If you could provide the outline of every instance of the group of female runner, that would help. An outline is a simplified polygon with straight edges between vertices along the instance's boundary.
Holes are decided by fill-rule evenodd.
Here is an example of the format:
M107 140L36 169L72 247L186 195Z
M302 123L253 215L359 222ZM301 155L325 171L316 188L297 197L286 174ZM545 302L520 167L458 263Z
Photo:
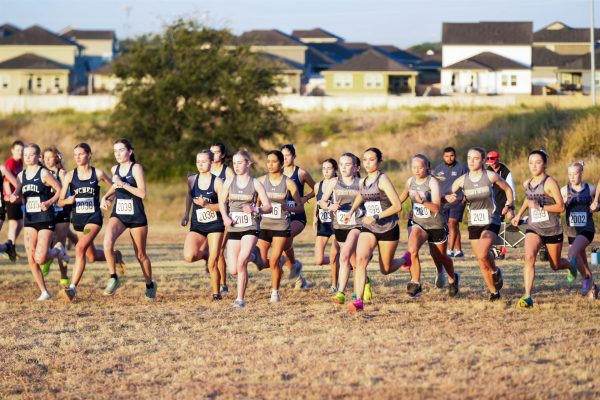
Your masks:
M443 202L465 202L468 208L468 232L491 302L499 299L503 283L502 270L495 265L491 249L499 234L501 221L506 215L516 227L522 223L527 210L525 244L524 295L517 304L523 308L534 307L531 295L535 273L535 260L542 245L547 248L551 269L566 269L568 281L573 281L579 272L582 277L582 295L596 298L598 293L586 256L586 247L592 242L595 230L592 215L598 208L598 194L593 186L582 181L583 163L573 163L568 170L569 183L561 189L553 178L546 174L548 155L540 149L529 154L530 179L524 182L526 200L515 215L513 190L498 174L485 169L486 151L477 147L469 149L467 156L468 173L455 180L449 193L441 193L439 178L432 175L430 162L424 154L416 154L411 161L411 175L399 194L390 179L381 170L384 155L378 148L369 148L359 157L351 153L343 153L339 159L326 159L322 165L323 179L316 184L309 173L295 164L296 153L293 145L287 144L266 154L266 174L256 179L249 174L253 161L248 151L240 150L232 156L232 170L225 165L226 148L221 142L196 154L197 173L187 178L188 192L181 226L191 225L182 251L188 263L206 259L213 299L218 302L227 291L227 272L237 277L235 308L244 307L249 263L271 271L271 302L281 302L280 289L284 265L289 269L289 283L297 289L308 287L302 273L302 263L294 257L293 239L303 231L307 221L304 206L313 196L317 201L313 225L316 230L315 264L331 266L330 294L334 303L347 304L349 311L360 311L373 297L371 281L365 271L377 247L381 274L387 275L402 269L411 271L406 293L414 299L422 294L419 251L426 242L432 259L446 271L449 296L454 297L460 292L460 276L447 252L448 225L440 210ZM44 278L53 259L57 259L61 270L61 296L69 301L74 298L87 262L106 261L110 276L103 294L112 296L120 285L125 266L121 253L114 248L117 238L128 228L146 283L145 298L154 300L158 284L152 279L152 266L146 252L148 225L142 202L147 193L143 167L136 162L131 143L124 138L114 142L115 165L109 175L91 165L92 149L85 143L77 144L73 153L76 168L70 172L62 169L61 154L56 148L42 150L35 144L24 145L24 169L16 177L6 170L0 171L15 188L8 198L11 204L23 200L25 245L29 265L41 292L39 301L51 299ZM410 199L411 205L408 221L408 251L394 259L400 236L399 215L403 203ZM101 210L113 208L105 231L103 250L95 248L93 242L103 224ZM71 279L67 277L66 239L76 242L75 263ZM561 258L563 234L560 215L565 209L567 216L567 232L570 246L567 259ZM506 204L497 204L493 193L494 184L506 192ZM352 268L354 272L354 289L351 299L347 299L346 290ZM108 192L100 199L100 181L108 185ZM331 240L331 252L325 257L326 244ZM5 252L10 252L11 244L7 242ZM70 222L77 235L71 235Z

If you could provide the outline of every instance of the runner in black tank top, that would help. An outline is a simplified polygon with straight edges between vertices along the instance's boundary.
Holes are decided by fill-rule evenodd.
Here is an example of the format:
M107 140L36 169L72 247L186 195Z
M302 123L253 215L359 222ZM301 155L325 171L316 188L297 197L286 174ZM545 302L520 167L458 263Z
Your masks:
M567 259L561 257L563 237L560 214L566 209L556 180L546 174L548 156L544 150L535 150L529 153L528 164L532 177L526 180L523 184L526 191L526 198L518 213L512 220L512 225L517 226L526 210L529 209L528 226L526 230L525 245L524 285L525 293L519 301L518 306L522 308L530 308L534 305L531 296L535 274L535 263L537 255L542 245L546 246L550 265L553 270L567 270L569 282L574 280L577 273L576 265L571 265ZM556 223L549 223L552 219Z
M148 228L142 200L146 195L146 183L142 166L136 163L133 147L127 139L118 139L113 146L114 154L118 165L113 166L112 171L113 175L112 179L113 185L100 203L107 210L110 201L114 203L112 212L106 227L104 239L104 250L109 270L110 276L104 291L104 295L113 295L120 284L119 278L116 272L114 253L114 246L117 239L126 229L130 229L130 234L135 246L136 257L142 269L146 285L145 298L150 301L155 300L157 283L152 280L152 271L151 262L146 251Z
M329 294L334 294L337 292L339 271L338 264L339 245L334 236L332 239L329 256L325 256L325 250L328 242L333 233L333 214L325 208L322 208L319 203L323 196L324 191L334 180L337 175L337 161L331 158L324 160L322 166L323 180L316 184L317 197L316 197L317 203L315 207L315 214L313 220L313 227L317 232L314 249L315 259L315 266L330 264L331 282Z
M51 296L47 290L40 266L50 260L58 257L62 258L66 255L62 247L50 249L53 237L54 221L54 211L53 206L59 196L61 185L48 170L40 166L41 149L35 144L28 144L24 150L24 169L19 175L16 190L10 197L10 202L15 203L21 195L25 206L25 225L24 230L26 251L29 265L41 293L39 301L49 300Z
M191 217L190 231L186 236L183 253L186 262L191 263L202 259L206 260L211 279L212 299L216 301L222 299L219 286L221 281L218 266L218 258L221 253L221 248L225 229L222 216L219 207L219 197L222 196L223 181L211 173L211 165L213 158L213 153L209 150L203 150L196 155L196 167L200 173L188 177L188 193L186 197L186 206L181 225L186 226Z
M75 249L75 264L72 274L71 284L59 293L66 301L72 301L76 294L77 286L80 281L86 265L86 257L88 262L106 261L103 250L95 247L94 240L100 232L103 222L100 198L100 181L104 182L111 187L112 182L105 172L90 165L92 154L90 146L85 143L80 143L74 149L74 161L77 166L74 170L67 172L64 178L64 185L60 193L59 206L68 206L72 208L72 217L71 221L77 234L77 243ZM120 274L124 273L125 266L123 262L121 253L117 250L114 257Z
M586 248L593 241L595 232L595 225L592 217L595 210L592 206L593 201L597 188L589 184L582 181L583 173L583 163L575 162L568 167L568 176L569 184L561 188L561 194L565 203L566 209L566 221L568 238L570 246L568 252L569 261L572 265L576 265L582 277L582 296L587 296L591 299L598 298L598 288L594 283L592 273L587 260Z
M0 244L0 252L6 253L11 261L14 262L16 261L16 250L15 245L12 240L8 239L5 243ZM4 182L4 178L15 188L17 184L17 179L12 173L4 164L0 163L0 183ZM0 229L2 228L4 219L6 218L6 207L5 200L2 194L3 191L0 191Z
M435 264L442 265L448 276L449 286L449 294L452 298L459 293L459 275L455 274L453 262L446 252L447 248L448 230L447 223L442 213L442 199L440 186L437 179L431 174L431 165L429 159L424 154L417 154L412 158L411 167L413 176L408 179L404 191L399 195L401 203L410 198L412 205L413 224L408 239L408 245L411 258L411 280L407 288L408 296L415 297L421 294L421 265L419 255L419 250L427 242L429 246L429 252ZM441 279L438 272L436 283ZM444 285L435 285L442 289Z
M297 184L299 193L303 204L315 196L314 189L315 183L309 173L295 165L296 150L292 144L285 144L280 149L284 156L284 174L290 178ZM286 244L284 251L286 260L284 264L290 268L289 280L292 285L297 288L307 288L308 286L305 279L301 276L302 264L299 260L296 260L293 248L293 239L303 231L307 222L305 212L293 213L291 217L292 224L291 235ZM310 192L305 194L303 189L306 183L310 188ZM293 206L292 204L290 199L290 205Z

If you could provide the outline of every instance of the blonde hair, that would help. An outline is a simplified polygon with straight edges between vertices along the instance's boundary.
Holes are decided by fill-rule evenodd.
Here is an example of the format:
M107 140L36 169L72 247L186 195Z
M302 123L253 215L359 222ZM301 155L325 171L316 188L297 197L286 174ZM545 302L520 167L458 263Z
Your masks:
M245 149L240 149L233 155L234 157L237 155L238 155L244 158L248 163L252 164L253 162L251 155L249 151Z
M569 164L568 169L574 167L578 168L578 169L581 174L584 170L584 166L586 164L582 161L576 161Z

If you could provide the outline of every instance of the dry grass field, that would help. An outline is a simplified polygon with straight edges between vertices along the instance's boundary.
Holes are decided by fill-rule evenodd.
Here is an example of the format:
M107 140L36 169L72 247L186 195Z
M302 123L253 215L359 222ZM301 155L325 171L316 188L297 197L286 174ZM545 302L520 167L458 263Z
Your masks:
M181 254L184 229L152 227L149 247L159 291L155 304L143 301L143 281L127 240L119 242L129 266L122 286L111 299L101 295L107 274L104 263L88 266L74 304L55 299L39 305L35 300L39 293L25 263L0 261L0 398L221 398L260 399L285 398L598 398L600 394L600 346L600 301L590 302L578 296L579 284L568 284L564 275L552 272L544 262L539 265L534 310L515 309L522 287L521 250L513 250L502 264L506 279L503 301L488 303L476 263L469 255L456 263L462 275L462 292L457 299L449 299L446 290L435 289L433 265L424 253L424 295L411 301L404 292L410 275L404 272L384 277L371 265L375 297L362 314L351 314L328 300L328 270L311 265L312 249L307 240L296 252L305 263L305 274L312 287L306 291L282 290L282 304L269 304L270 272L251 272L246 309L232 309L234 295L231 291L221 303L210 302L208 276L204 271L204 263L184 264ZM48 276L50 292L57 293L59 276L55 267ZM235 290L235 280L230 279L230 290ZM600 267L593 270L600 277Z

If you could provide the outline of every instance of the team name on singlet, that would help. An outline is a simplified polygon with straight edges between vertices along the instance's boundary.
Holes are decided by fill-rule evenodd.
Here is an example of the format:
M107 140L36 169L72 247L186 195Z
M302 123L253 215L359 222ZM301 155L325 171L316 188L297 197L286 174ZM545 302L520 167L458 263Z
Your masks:
M269 199L284 201L287 197L287 193L271 192L267 192L267 195Z
M251 195L240 193L230 193L228 198L232 201L251 202L254 200L254 194L249 194Z
M470 189L463 189L464 194L468 197L472 197L477 195L480 194L487 194L489 193L489 189L488 185L483 187Z
M537 202L540 205L546 205L546 195L542 193L542 194L533 193L529 193L527 194L526 195L527 199L530 200Z
M88 194L95 195L95 188L93 187L89 187L85 186L87 187L82 187L76 188L73 190L73 194L75 195Z
M39 190L39 186L35 184L27 184L22 186L22 192L29 192L40 193Z

